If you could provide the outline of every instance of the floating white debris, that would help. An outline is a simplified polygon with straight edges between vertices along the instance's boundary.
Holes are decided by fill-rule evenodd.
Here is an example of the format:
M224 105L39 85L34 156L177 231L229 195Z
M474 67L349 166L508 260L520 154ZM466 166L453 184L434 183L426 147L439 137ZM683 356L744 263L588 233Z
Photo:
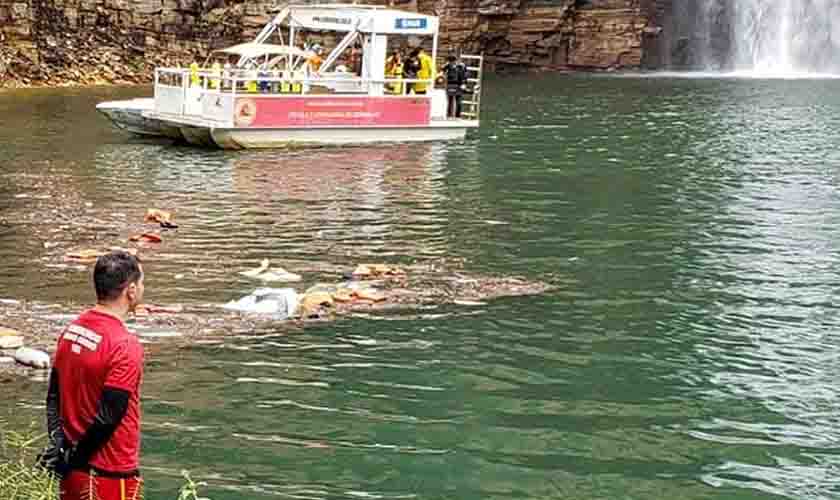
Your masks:
M251 294L236 301L229 302L223 306L226 309L249 313L266 314L270 314L279 316L283 319L291 317L298 306L298 294L294 289L288 288L274 289L276 288L259 288Z
M455 305L470 306L483 306L487 304L484 302L479 301L463 300L454 300Z
M139 337L144 338L174 338L181 337L184 335L182 333L175 331L139 331L137 333Z
M259 267L255 269L250 270L241 272L238 274L248 277L254 278L268 269L270 264L268 259L263 259Z
M21 336L4 336L0 335L0 349L16 349L24 346L24 338Z
M250 278L258 279L265 282L297 282L302 280L301 276L290 272L282 268L276 268L269 271L270 263L268 259L263 259L259 267L255 269L240 272L239 274Z
M41 369L45 369L50 367L50 356L45 352L26 347L22 347L15 351L14 358L19 363L28 366Z
M254 278L267 282L298 282L302 280L301 276L287 271L283 269L279 269L276 271L267 271L256 276Z

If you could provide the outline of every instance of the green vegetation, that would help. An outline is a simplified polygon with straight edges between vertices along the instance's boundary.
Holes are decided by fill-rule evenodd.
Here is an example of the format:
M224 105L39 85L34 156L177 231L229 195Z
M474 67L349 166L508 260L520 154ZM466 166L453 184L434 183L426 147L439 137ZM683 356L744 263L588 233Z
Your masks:
M0 498L7 500L56 500L58 496L58 482L53 475L42 468L36 465L36 456L46 443L46 433L42 432L33 423L29 428L22 431L10 430L10 426L0 419Z
M34 423L28 428L22 431L10 430L12 426L0 418L0 500L58 500L59 481L49 472L37 465L37 454L45 447L47 436ZM198 489L203 483L193 481L187 470L182 472L185 481L176 500L210 500L199 496Z
M192 480L189 474L189 472L184 470L182 472L185 482L181 489L177 500L210 500L203 497L200 497L198 493L198 486L204 485L206 483L197 483Z

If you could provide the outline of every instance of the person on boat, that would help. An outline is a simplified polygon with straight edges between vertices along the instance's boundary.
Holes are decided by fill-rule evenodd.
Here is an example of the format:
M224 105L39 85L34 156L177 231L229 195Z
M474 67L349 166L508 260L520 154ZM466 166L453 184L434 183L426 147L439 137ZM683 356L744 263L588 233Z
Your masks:
M362 71L362 52L361 48L355 46L350 50L350 54L348 60L348 66L350 71L357 76L360 76Z
M258 84L258 88L260 93L270 93L270 82L266 79L271 77L271 75L267 68L263 67L260 67L258 74L259 79Z
M430 80L434 78L435 71L432 59L425 51L422 47L419 49L417 58L419 62L420 67L417 73L417 79L422 80ZM418 82L415 86L415 94L426 94L428 89L429 83L427 82Z
M209 84L210 88L218 90L220 86L220 84L222 73L222 67L219 61L215 60L211 66L211 74L214 76L210 79Z
M311 73L317 74L320 68L323 63L323 59L322 55L323 51L322 47L318 43L312 46L311 50L313 54L307 59L308 68Z
M399 50L394 50L391 56L386 60L385 73L386 78L394 80L400 80L403 75L403 63L401 54ZM398 95L402 94L402 84L399 81L390 83L386 86L390 93Z
M406 80L414 80L418 78L418 73L421 68L419 57L419 49L413 49L410 53L408 58L403 65L403 75ZM417 82L407 82L407 89L406 93L409 94L415 93Z
M199 64L195 60L189 65L190 75L190 85L194 87L199 87L201 84L199 74Z
M442 75L445 80L448 103L447 112L448 117L460 118L462 109L462 103L464 91L466 90L467 74L466 66L452 54L447 57L447 63L442 70Z
M231 55L227 59L223 67L223 87L232 88L233 82L234 69L237 63L237 56Z
M59 499L64 500L80 500L90 498L113 500L142 497L139 467L141 410L140 405L140 389L144 366L144 350L138 339L127 330L124 322L142 301L144 293L144 274L139 259L126 251L114 251L98 258L93 271L93 282L97 298L97 306L83 313L60 334L49 380L46 409L49 444L40 457L40 464L61 478Z

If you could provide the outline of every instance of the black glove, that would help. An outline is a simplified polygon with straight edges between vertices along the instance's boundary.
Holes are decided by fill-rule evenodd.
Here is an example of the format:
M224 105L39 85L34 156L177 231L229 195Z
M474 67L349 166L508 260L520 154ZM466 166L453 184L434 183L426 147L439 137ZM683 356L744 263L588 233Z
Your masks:
M71 471L71 459L72 449L65 446L65 440L63 434L59 431L50 436L49 442L41 453L37 457L37 464L43 468L51 472L60 478L64 478Z

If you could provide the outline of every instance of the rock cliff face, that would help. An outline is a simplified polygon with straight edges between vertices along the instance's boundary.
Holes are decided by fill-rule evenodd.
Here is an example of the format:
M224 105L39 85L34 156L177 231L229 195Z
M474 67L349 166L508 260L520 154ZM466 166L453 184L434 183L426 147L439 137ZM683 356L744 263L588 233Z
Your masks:
M639 67L642 59L642 37L650 19L642 9L640 0L444 0L420 1L420 10L434 12L442 17L445 28L442 37L444 49L462 50L474 53L484 52L490 64L502 69L610 69Z
M269 19L277 2L264 0L245 2L238 0L0 0L0 86L149 82L154 65L185 63L213 48L252 39ZM441 54L454 52L484 53L491 69L568 69L603 70L641 67L645 61L654 64L661 59L656 53L660 46L661 26L671 0L390 0L396 7L439 15L442 21Z

